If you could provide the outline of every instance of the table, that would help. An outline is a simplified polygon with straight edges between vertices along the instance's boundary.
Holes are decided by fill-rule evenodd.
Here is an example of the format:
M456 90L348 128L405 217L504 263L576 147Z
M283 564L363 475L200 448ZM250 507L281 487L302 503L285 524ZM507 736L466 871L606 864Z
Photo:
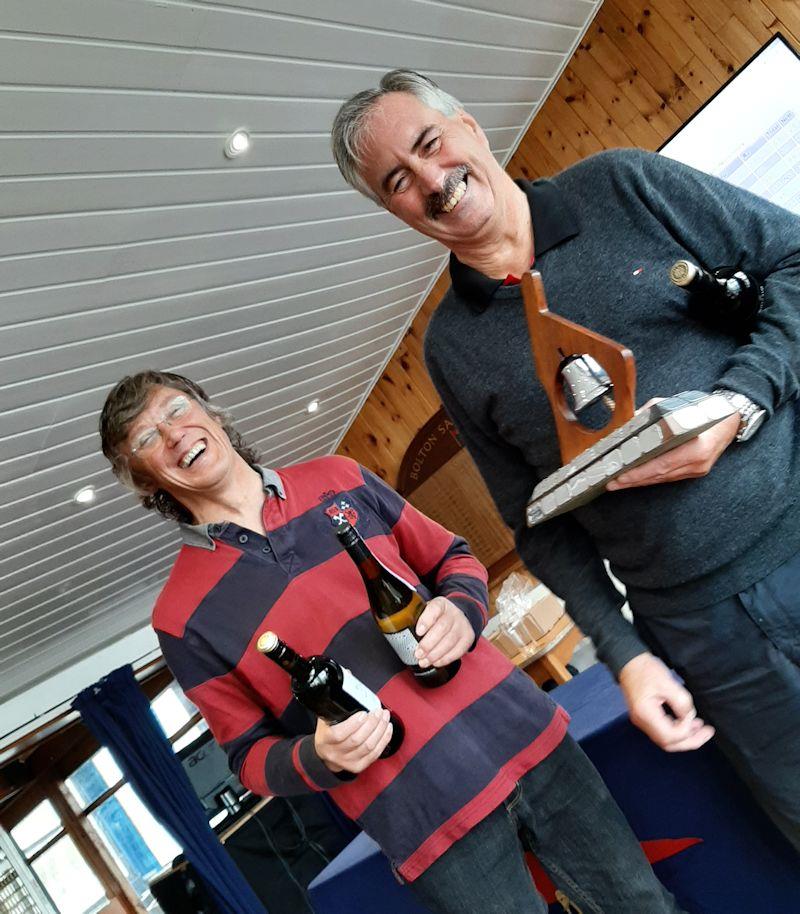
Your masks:
M524 670L540 686L550 679L560 685L570 680L572 676L566 665L569 661L576 646L583 639L583 634L566 612L551 629L512 658L513 663Z

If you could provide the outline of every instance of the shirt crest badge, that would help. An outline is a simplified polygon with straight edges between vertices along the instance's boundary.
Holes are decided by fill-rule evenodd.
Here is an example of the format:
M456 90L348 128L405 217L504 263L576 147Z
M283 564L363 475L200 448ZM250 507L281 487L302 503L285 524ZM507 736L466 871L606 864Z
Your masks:
M341 498L336 501L325 509L325 513L331 520L332 525L336 526L345 521L352 526L356 526L358 519L358 513L346 499Z

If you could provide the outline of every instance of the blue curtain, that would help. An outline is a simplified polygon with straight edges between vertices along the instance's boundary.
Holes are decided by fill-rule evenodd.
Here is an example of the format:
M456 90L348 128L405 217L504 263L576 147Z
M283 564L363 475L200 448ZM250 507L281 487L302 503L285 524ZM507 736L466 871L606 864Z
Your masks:
M226 914L266 914L265 908L216 837L181 765L136 681L131 666L127 665L112 672L79 694L72 705L81 715L88 728L100 743L108 748L127 779L150 811L182 847L187 858L204 881L220 910Z

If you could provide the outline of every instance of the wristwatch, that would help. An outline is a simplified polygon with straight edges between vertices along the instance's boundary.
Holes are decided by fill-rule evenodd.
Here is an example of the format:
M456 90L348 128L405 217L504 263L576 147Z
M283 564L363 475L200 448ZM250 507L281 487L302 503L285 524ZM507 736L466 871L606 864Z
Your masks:
M740 425L735 438L736 442L744 442L753 437L766 418L766 410L755 403L746 396L740 393L725 389L716 389L712 393L723 395L740 414Z

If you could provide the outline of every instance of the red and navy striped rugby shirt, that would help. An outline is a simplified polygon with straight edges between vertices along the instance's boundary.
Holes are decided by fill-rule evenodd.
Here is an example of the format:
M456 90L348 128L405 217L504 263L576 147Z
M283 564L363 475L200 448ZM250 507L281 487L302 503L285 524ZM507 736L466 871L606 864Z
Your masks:
M376 476L346 457L326 457L275 471L261 470L268 493L263 508L266 537L231 523L184 528L184 544L153 612L153 622L167 663L189 698L198 706L243 784L259 795L286 795L325 790L340 809L373 837L404 879L412 880L506 798L519 778L557 747L566 730L567 715L479 634L486 621L486 573L462 540L416 510ZM407 732L398 753L357 775L331 773L314 752L315 717L292 698L288 675L254 649L264 630L273 630L301 654L327 654L348 668L403 720ZM420 687L391 649L370 615L366 591L356 566L337 542L331 516L341 511L352 521L380 561L409 582L427 599L443 594L464 612L476 632L476 643L452 681L433 691Z

